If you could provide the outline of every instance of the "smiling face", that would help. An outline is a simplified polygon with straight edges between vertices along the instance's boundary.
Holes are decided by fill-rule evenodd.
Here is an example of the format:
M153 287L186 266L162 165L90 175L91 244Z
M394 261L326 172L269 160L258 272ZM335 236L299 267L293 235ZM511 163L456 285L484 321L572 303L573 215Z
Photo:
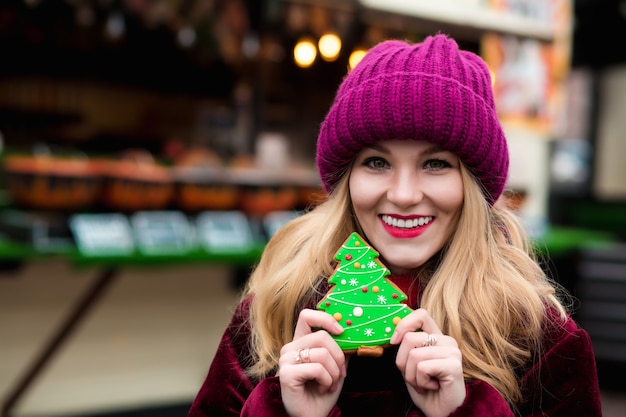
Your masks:
M362 150L355 158L349 180L350 193L354 212L368 242L379 251L386 266L395 274L405 273L421 266L440 250L448 240L457 226L463 203L463 187L459 157L427 141L397 140L380 142Z

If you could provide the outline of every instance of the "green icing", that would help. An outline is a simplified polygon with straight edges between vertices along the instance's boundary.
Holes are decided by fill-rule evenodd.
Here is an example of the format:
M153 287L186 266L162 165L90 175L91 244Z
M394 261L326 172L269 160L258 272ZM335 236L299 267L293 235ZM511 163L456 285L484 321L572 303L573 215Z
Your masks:
M353 232L334 255L338 263L328 282L333 286L316 307L334 316L344 329L341 335L331 335L343 350L349 351L357 349L361 346L380 346L388 344L395 329L394 319L399 320L414 311L403 302L408 297L386 278L391 273L378 259L379 253L374 249L357 233Z

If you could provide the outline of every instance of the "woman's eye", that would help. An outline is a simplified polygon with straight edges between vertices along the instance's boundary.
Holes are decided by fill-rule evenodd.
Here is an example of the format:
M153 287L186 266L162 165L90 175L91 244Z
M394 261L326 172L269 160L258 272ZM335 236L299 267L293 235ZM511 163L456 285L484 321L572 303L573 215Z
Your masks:
M375 169L383 169L389 166L386 160L382 158L376 157L370 157L372 158L368 158L362 163L366 166Z
M446 168L451 167L451 164L444 160L438 159L432 159L427 161L426 161L424 165L424 168L432 170L440 170Z

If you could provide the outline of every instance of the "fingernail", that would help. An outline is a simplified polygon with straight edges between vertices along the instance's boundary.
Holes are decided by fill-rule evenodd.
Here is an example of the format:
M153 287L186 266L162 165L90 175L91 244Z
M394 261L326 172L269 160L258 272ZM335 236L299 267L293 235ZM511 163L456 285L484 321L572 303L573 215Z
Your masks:
M335 323L333 326L333 330L338 334L342 333L344 330L344 329L339 323Z
M392 344L396 344L397 342L398 336L398 332L394 332L390 340L391 345Z

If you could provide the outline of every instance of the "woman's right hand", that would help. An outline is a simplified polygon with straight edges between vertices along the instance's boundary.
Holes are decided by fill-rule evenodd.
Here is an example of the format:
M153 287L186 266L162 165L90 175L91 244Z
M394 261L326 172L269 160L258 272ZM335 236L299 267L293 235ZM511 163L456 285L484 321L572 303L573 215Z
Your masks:
M444 335L428 312L421 308L414 311L399 322L391 342L395 344L400 344L396 358L396 365L401 372L405 380L409 394L415 404L427 416L447 416L464 402L466 394L462 363L462 355L456 340L448 335Z
M279 367L279 376L282 399L287 412L291 417L308 416L327 417L337 401L345 380L347 363L346 356L328 332L339 335L344 329L326 312L309 309L303 309L299 315L295 330L293 341L283 346L280 352ZM318 331L322 329L327 331Z

